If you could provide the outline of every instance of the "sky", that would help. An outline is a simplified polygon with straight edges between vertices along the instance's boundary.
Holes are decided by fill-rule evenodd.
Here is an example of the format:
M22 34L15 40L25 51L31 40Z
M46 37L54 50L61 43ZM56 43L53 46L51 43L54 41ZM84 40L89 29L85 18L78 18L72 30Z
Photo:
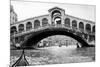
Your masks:
M17 1L12 0L11 3L12 7L13 5L14 10L17 14L18 18L18 21L23 20L34 17L42 15L49 14L48 10L51 8L55 7L55 6L65 9L65 13L69 15L70 15L84 19L94 21L95 22L96 21L95 14L96 11L94 10L96 9L94 5L80 5L72 4L74 5L70 4L65 4L51 3L36 2L35 2Z

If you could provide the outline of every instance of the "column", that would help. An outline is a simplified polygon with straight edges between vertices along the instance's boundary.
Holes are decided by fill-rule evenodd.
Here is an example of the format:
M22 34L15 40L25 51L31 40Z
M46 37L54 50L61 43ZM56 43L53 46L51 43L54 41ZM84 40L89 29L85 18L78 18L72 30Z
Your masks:
M79 21L77 21L77 30L79 30Z
M24 31L26 31L26 23L24 23Z
M70 19L70 26L72 30L72 19Z

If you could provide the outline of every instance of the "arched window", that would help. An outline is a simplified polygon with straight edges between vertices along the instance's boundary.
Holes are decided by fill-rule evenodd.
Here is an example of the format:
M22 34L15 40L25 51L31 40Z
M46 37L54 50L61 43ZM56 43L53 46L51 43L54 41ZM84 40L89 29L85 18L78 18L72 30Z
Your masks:
M16 26L12 26L10 30L11 35L18 33L17 32Z
M72 27L76 27L77 29L77 22L78 21L74 20L72 22Z
M80 30L84 30L84 23L82 22L79 23L79 28Z
M48 19L47 18L43 18L42 21L42 26L47 26L48 24Z
M71 19L67 18L65 20L65 26L70 26L70 20Z
M32 30L32 23L31 22L27 22L26 25L26 31L30 30L31 28Z
M90 24L86 24L86 32L90 33L91 31L91 25Z
M19 32L20 33L24 31L24 24L21 24L18 26Z
M95 33L95 26L92 27L92 32Z
M55 10L53 11L51 17L52 15L52 19L55 15L61 15L61 12L59 10Z
M35 20L34 23L34 27L35 29L40 27L40 21L39 20Z

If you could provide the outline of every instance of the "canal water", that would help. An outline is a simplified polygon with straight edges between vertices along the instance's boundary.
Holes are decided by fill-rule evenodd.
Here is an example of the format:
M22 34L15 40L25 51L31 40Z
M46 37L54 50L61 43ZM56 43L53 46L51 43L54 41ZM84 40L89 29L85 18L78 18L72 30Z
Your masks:
M95 61L95 47L91 47L81 48L76 48L76 46L67 46L69 47L63 46L61 47L57 46L54 46L50 47L41 48L34 50L35 49L25 50L25 52L26 58L30 65L39 65L54 64L59 64L70 63L74 63L87 62L91 62ZM11 55L10 62L11 64L10 65L14 64L19 57L20 57L22 50L11 50Z

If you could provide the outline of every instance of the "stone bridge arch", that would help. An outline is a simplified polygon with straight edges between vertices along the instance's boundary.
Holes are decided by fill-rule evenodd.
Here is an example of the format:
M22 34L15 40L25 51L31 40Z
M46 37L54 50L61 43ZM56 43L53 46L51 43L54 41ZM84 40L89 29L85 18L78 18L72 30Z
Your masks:
M79 42L80 42L82 47L88 47L89 45L86 41L77 35L74 34L70 32L68 32L68 29L62 28L51 28L53 29L49 28L46 28L46 29L35 32L31 33L33 34L27 38L21 45L22 47L27 48L29 47L30 48L34 45L35 45L40 41L45 38L53 35L63 35L68 36L73 38Z

